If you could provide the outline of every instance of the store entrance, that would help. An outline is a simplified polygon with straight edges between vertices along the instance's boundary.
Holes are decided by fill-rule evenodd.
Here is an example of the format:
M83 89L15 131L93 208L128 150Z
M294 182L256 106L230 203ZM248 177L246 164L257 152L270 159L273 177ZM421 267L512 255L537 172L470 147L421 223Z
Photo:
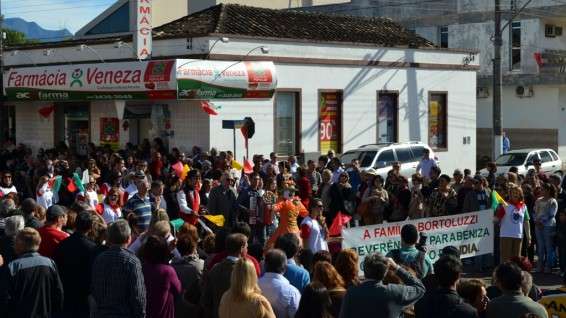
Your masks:
M61 103L55 105L55 138L56 146L63 142L67 145L70 151L75 154L81 156L87 156L88 143L90 142L90 127L89 123L90 113L88 104Z
M141 145L145 139L151 142L153 138L160 137L167 146L168 140L168 127L171 126L167 124L170 120L170 114L167 105L159 104L147 104L132 102L128 102L125 109L124 118L127 122L128 130L129 142L135 145Z

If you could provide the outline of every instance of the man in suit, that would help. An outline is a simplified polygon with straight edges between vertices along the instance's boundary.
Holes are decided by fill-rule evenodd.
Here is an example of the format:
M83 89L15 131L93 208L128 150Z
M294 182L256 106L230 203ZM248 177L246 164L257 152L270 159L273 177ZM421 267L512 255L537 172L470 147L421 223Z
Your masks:
M527 314L534 314L541 318L547 318L548 315L544 307L523 294L521 287L522 275L522 270L515 263L507 262L498 266L495 270L495 284L501 290L503 295L494 299L488 304L487 311L487 318L512 317L521 317Z
M340 318L353 317L385 317L396 318L400 316L403 308L412 304L419 300L425 294L425 288L421 281L399 266L390 258L386 258L380 253L376 253L366 256L363 265L364 274L367 279L359 285L348 289L343 301L340 314ZM403 281L404 285L392 284L384 285L382 281L388 271L392 271Z
M203 292L201 296L201 305L203 308L205 313L205 317L210 318L218 318L218 310L222 296L230 287L232 269L240 257L244 257L247 253L248 243L247 244L248 239L245 235L238 233L234 234L230 234L226 239L226 247L228 255L223 261L215 265L205 277Z

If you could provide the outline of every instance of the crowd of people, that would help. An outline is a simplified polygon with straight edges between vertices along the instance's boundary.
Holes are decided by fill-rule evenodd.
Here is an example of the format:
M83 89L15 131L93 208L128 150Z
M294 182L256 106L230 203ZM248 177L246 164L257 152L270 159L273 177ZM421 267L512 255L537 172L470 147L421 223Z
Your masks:
M453 176L445 175L427 150L410 181L400 173L400 163L395 162L385 178L372 169L361 169L358 160L344 163L332 152L301 164L295 156L280 159L275 153L237 162L230 151L192 149L189 155L175 148L168 152L160 139L119 150L89 144L87 157L78 157L64 145L35 154L23 145L9 145L0 150L0 317L291 317L355 317L361 314L382 317L499 317L513 312L510 317L548 317L544 304L566 295L563 291L542 291L532 284L531 264L536 264L536 271L552 273L558 265L562 274L566 269L566 197L560 176L541 173L539 161L524 177L512 170L498 176L495 163L489 163L486 177L467 169L454 171ZM448 246L433 265L414 225L405 225L401 230L401 247L386 254L374 253L366 256L360 268L356 251L340 248L340 227L365 225L491 210L497 223L494 256L472 258L477 270L493 270L493 284L489 287L481 280L462 280L463 266L457 247Z

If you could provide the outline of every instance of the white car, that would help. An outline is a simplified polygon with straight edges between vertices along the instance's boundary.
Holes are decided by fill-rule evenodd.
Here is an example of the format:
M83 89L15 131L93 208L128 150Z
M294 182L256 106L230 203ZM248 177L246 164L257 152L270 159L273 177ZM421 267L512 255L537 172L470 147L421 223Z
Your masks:
M385 179L388 173L392 168L392 163L398 160L401 164L400 174L411 180L411 176L416 172L416 168L423 156L424 149L428 149L431 157L435 159L438 165L438 158L434 157L434 153L428 145L420 142L408 142L404 143L394 143L374 144L364 145L354 150L347 151L340 156L342 164L349 165L353 159L359 159L361 171L371 168L377 169L377 173Z
M540 159L541 163L541 169L546 175L554 174L563 175L562 168L562 161L556 152L551 149L519 149L510 151L507 153L499 156L496 161L497 169L496 175L507 173L511 167L517 167L519 175L526 175L529 169L534 169L533 162L535 159ZM487 169L483 169L479 172L484 176L488 175Z

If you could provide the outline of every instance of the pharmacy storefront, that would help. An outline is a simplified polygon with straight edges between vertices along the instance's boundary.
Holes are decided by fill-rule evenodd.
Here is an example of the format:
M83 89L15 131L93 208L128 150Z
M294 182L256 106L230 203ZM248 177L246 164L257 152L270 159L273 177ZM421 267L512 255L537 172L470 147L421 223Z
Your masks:
M48 66L10 69L4 73L4 85L9 107L14 107L16 141L27 144L36 149L52 147L63 141L78 155L86 154L88 143L107 144L115 148L122 147L127 143L137 144L158 137L171 146L180 146L181 141L186 142L185 148L194 144L209 146L202 136L194 136L194 132L210 137L209 110L202 108L202 101L215 100L246 100L271 99L276 89L277 81L274 63L268 62L212 61L178 59L170 60ZM244 108L241 114L242 119L246 114Z

